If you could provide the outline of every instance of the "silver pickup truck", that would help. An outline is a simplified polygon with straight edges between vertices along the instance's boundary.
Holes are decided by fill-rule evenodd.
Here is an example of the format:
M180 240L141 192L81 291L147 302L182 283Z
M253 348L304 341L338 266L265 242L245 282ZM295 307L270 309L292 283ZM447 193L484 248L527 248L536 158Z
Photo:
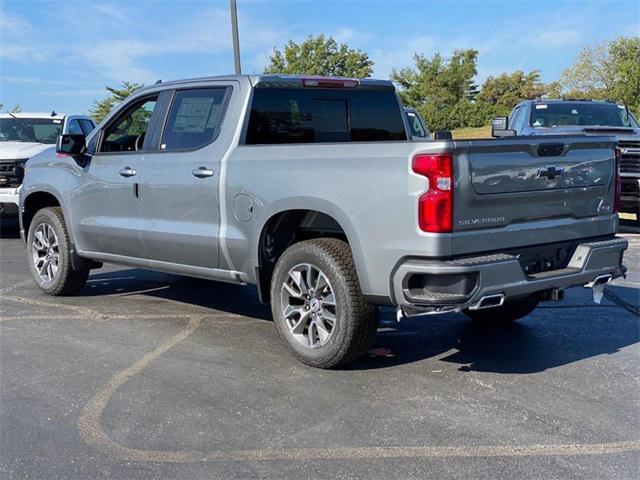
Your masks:
M460 311L484 323L512 321L530 313L540 301L561 299L565 288L584 285L598 287L625 272L621 259L628 242L615 236L618 224L616 206L619 184L614 153L615 139L607 136L515 137L496 140L419 141L411 139L403 110L392 84L387 81L265 75L204 78L158 84L141 90L121 104L89 135L61 135L55 152L46 152L30 160L20 197L21 232L27 247L28 265L36 283L50 295L70 295L84 286L89 270L108 262L240 284L256 284L262 301L271 303L276 328L293 353L306 364L327 369L354 360L368 348L377 332L378 305L395 305L399 316Z

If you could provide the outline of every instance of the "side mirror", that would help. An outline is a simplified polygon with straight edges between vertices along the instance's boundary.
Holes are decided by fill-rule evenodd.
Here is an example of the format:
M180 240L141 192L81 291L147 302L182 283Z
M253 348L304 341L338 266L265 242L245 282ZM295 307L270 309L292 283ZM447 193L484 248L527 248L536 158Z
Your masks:
M434 134L434 140L452 140L452 135L451 131L445 130L441 131L436 131Z
M57 137L56 152L72 156L80 156L85 154L86 150L86 136L79 134L64 134Z
M504 116L499 117L495 117L492 121L491 130L491 136L495 138L507 137L516 135L515 130L508 130L508 117Z

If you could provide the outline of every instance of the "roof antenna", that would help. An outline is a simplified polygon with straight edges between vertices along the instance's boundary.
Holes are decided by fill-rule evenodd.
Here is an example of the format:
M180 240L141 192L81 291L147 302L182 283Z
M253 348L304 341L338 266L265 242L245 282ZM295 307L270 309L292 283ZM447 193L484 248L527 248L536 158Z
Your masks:
M57 112L56 114L55 110L52 110L51 115L51 117L53 117L57 116Z
M156 81L155 84L156 85L161 84L162 82L162 80L160 79Z

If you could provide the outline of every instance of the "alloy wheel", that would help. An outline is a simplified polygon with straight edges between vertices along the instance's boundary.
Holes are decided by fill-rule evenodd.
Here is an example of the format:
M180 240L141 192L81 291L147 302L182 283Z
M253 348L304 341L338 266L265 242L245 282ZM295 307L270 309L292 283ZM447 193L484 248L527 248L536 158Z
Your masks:
M290 269L281 289L282 311L285 321L291 335L302 345L309 348L316 348L324 346L330 339L336 327L336 298L332 287L326 275L317 267L307 263L297 265Z
M41 280L46 283L52 282L58 272L60 256L58 239L52 226L46 223L41 223L36 227L33 238L32 245L32 256L33 264L38 275Z

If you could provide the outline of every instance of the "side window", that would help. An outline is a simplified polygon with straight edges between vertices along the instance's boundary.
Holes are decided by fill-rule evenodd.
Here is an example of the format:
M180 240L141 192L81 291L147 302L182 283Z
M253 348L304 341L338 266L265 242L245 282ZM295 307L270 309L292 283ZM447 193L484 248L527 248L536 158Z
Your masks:
M80 135L85 135L78 120L76 119L72 119L69 124L68 131L69 134Z
M143 149L144 141L158 97L156 96L143 99L135 103L113 122L105 128L102 144L100 148L100 152L138 151Z
M520 110L518 118L516 120L516 125L515 123L514 129L518 131L516 132L522 133L523 130L526 122L526 107L522 107Z
M185 90L177 91L173 100L161 143L161 150L165 151L189 149L197 149L215 140L220 130L223 113L224 103L227 91L226 87Z
M511 129L516 129L516 125L520 115L522 111L522 107L517 107L512 113L508 120L508 128Z
M89 120L85 119L80 119L79 121L85 136L87 135L95 128L93 123Z
M412 136L418 138L426 138L427 135L424 129L420 120L416 114L412 112L408 112L406 113Z

